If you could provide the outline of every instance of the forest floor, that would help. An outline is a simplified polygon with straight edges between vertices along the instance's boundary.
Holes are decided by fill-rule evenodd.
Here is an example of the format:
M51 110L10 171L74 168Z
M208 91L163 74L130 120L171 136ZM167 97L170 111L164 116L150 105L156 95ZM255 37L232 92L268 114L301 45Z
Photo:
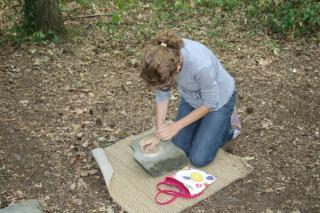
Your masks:
M319 43L313 39L275 40L266 34L249 32L245 27L241 14L226 15L223 11L216 10L214 14L195 12L191 14L179 13L170 17L164 10L156 13L151 2L131 10L127 15L122 14L119 24L116 16L110 24L110 16L66 20L65 24L73 34L59 43L26 43L19 46L3 45L0 49L0 209L18 200L35 198L39 200L45 212L122 212L122 208L113 202L107 191L101 174L90 152L95 147L95 141L102 147L106 147L125 137L148 130L154 126L153 91L145 85L139 77L139 61L144 48L156 30L173 27L184 37L188 37L202 42L210 47L229 71L235 78L238 90L237 104L242 124L242 133L232 144L234 154L247 159L254 169L249 176L230 185L213 196L186 210L185 212L319 212L320 208L320 109L320 52ZM175 90L170 103L169 118L174 119L179 98ZM78 11L78 15L90 14L95 11ZM107 13L114 9L110 7L100 12Z

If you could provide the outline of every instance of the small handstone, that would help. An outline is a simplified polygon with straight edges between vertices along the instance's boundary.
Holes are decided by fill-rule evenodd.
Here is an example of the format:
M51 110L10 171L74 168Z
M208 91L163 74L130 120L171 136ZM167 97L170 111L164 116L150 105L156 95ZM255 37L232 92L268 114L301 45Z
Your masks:
M151 150L149 150L148 147L142 148L145 149L144 152L145 156L147 154L151 154L155 155L156 154L160 154L158 153L162 150L161 149L160 150L161 146L157 145ZM156 142L159 140L155 137L153 136L151 137L146 137L139 141L141 142L138 143L142 143L143 141L152 142L150 141Z

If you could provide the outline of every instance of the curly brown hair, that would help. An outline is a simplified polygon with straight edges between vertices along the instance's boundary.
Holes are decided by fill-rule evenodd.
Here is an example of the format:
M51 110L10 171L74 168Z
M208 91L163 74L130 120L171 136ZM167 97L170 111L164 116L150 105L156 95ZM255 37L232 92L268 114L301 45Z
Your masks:
M183 47L183 43L182 39L177 36L173 31L161 31L157 33L157 34L153 42L154 44L150 46L145 49L143 57L141 61L141 71L140 76L146 81L148 85L156 87L164 87L169 88L173 86L175 77L177 73L177 67L181 61L181 48Z

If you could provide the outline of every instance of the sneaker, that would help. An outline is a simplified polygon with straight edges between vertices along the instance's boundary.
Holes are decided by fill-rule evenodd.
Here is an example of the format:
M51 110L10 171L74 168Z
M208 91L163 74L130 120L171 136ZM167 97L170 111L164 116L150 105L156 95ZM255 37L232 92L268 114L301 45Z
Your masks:
M241 131L241 125L239 117L237 112L237 108L235 107L231 117L231 125L234 133L232 139L233 139L239 136L239 135Z

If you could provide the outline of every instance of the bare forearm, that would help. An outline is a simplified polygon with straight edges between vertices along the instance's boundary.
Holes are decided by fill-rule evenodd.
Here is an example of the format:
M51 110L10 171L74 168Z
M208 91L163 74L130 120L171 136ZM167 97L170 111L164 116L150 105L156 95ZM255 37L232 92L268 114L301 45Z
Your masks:
M159 102L155 104L156 112L156 129L158 129L164 124L165 124L167 112L169 100L166 100Z
M210 110L211 109L205 106L201 106L199 107L181 119L177 121L176 122L175 124L177 125L179 129L181 129L196 121L206 115Z

